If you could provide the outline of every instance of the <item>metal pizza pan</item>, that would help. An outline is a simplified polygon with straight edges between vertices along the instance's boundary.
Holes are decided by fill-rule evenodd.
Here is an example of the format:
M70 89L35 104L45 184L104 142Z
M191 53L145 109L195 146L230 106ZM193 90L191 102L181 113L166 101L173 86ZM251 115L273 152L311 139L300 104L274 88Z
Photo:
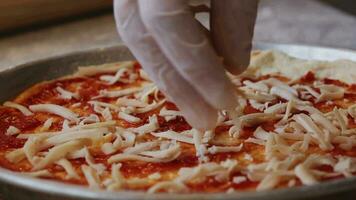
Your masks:
M149 194L142 192L125 191L111 192L89 189L85 187L61 183L55 181L31 178L8 170L0 167L0 199L43 200L89 200L100 199L107 200L120 199L124 200L137 199L194 199L198 200L207 199L211 200L228 199L251 200L267 200L272 199L276 200L283 199L293 200L308 199L356 199L356 178L352 178L330 181L311 186L305 186L268 191L258 192L238 192L230 194L225 193L209 194L204 193L184 194ZM44 59L9 68L0 72L0 103L13 98L27 88L39 82L56 78L73 73L79 66L87 66L135 59L125 46L113 46L105 48L88 50ZM254 45L254 49L267 50L275 49L281 51L293 56L304 59L327 60L347 59L356 61L356 52L351 50L335 49L330 48L296 45L259 43Z

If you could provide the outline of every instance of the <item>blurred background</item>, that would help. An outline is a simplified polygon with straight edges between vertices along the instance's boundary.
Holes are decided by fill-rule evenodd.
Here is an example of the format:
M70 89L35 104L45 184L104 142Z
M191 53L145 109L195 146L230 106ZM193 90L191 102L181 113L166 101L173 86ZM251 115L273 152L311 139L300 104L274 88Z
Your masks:
M116 45L122 43L116 32L112 11L112 1L107 0L6 0L0 0L0 70L41 58L68 53L69 52ZM260 0L258 19L255 30L255 42L287 43L313 45L352 49L356 50L356 0ZM203 23L207 23L208 19L206 15L201 15L200 19Z

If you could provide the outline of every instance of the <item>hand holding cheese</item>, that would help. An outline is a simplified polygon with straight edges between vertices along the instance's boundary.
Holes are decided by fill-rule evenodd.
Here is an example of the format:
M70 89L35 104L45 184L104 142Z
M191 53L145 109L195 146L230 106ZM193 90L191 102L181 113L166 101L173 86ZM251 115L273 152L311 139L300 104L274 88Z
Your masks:
M237 105L232 84L226 75L224 68L235 74L242 72L247 66L249 62L253 30L257 9L257 0L212 0L211 17L211 33L213 45L203 32L199 22L195 20L194 15L190 9L187 0L115 0L114 5L115 15L118 31L122 38L148 74L169 99L174 101L190 124L199 129L209 129L215 127L217 118L217 109L233 110ZM224 58L225 66L218 55Z

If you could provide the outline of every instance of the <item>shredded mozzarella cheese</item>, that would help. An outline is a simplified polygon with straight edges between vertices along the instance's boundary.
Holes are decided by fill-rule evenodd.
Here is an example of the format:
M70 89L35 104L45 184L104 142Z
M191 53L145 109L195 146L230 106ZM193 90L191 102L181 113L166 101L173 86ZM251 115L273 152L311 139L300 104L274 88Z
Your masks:
M18 110L26 116L30 116L34 114L29 110L29 109L24 106L13 102L8 101L4 103L3 106L17 109Z
M92 76L97 74L110 73L114 73L118 71L119 69L124 68L130 68L134 66L134 62L130 61L126 61L126 62L117 63L113 63L105 64L97 66L93 66L79 67L77 72L76 75L83 76Z
M101 188L101 183L99 175L98 175L94 169L89 166L85 165L81 165L81 169L83 173L85 178L86 178L87 182L88 183L90 188L97 189Z
M18 135L20 132L21 131L17 128L13 126L9 126L5 133L5 135L9 136Z
M208 152L211 154L221 153L232 152L240 152L243 146L243 143L238 146L213 146L209 148L208 147Z
M156 115L154 115L149 117L149 123L141 126L139 127L129 129L134 132L139 134L141 136L148 133L152 132L158 129L159 127L158 120Z
M131 123L137 123L141 121L141 119L132 115L128 114L124 112L119 112L118 117L122 119Z
M53 118L48 118L43 125L40 130L40 132L44 132L49 130L52 125L53 121Z
M59 93L61 98L63 99L67 99L69 100L73 98L78 99L79 99L79 95L74 93L67 90L65 90L61 87L57 86L59 87L56 87L57 92Z
M31 110L34 112L46 112L57 115L69 120L77 122L79 119L78 120L78 115L73 112L65 107L53 104L36 104L38 105L33 105L29 106L30 110Z

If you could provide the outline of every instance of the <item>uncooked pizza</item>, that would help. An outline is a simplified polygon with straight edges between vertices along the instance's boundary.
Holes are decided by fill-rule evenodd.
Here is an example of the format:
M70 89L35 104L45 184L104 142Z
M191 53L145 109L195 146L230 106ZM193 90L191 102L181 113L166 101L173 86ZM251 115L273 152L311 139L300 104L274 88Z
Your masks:
M251 65L244 73L238 76L227 74L235 86L239 104L234 114L221 110L214 130L200 131L192 128L185 120L176 106L166 98L150 80L137 62L124 62L79 68L76 74L51 81L42 82L28 89L14 99L0 106L0 166L29 176L112 191L132 190L151 193L174 192L184 193L205 192L209 193L243 191L258 191L317 184L326 181L351 177L356 174L356 63L345 60L330 62L299 60L279 52L262 51L253 53Z

